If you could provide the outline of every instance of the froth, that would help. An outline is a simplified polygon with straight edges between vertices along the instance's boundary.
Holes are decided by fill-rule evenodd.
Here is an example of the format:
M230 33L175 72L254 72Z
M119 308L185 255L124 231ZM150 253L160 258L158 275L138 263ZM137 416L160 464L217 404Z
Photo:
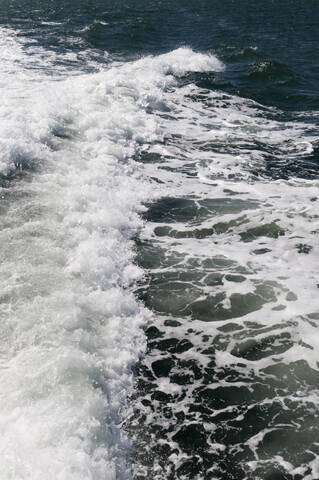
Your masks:
M142 210L142 202L157 194L132 159L143 145L162 138L162 127L146 111L151 101L160 102L164 86L176 83L173 77L189 70L220 69L221 63L213 56L197 54L186 48L155 58L145 58L129 64L116 64L108 70L93 75L81 75L76 70L69 80L58 74L50 78L46 69L39 70L44 54L36 49L23 50L11 32L1 30L6 67L1 79L7 90L6 102L2 106L1 171L4 178L18 168L27 173L18 182L14 175L2 190L1 267L0 271L2 332L5 340L1 348L1 436L2 478L41 479L110 479L130 477L130 468L126 462L129 443L120 425L127 413L127 396L132 386L131 368L143 350L145 341L141 328L149 314L137 302L129 287L142 275L141 270L133 265L132 237L142 225L139 214ZM29 52L34 56L29 64ZM33 164L33 173L27 172Z
M157 313L149 331L149 350L140 367L141 389L136 394L136 408L131 421L131 432L138 446L137 458L134 463L135 474L144 478L154 475L159 479L184 477L245 478L301 474L315 480L318 462L314 433L307 434L305 417L316 433L318 426L316 419L318 393L315 386L318 370L316 333L319 307L317 250L318 220L318 180L308 161L317 144L313 117L304 122L299 114L289 115L238 96L207 90L192 84L163 89L161 104L153 102L153 110L163 133L163 140L141 149L139 158L145 170L157 180L162 197L150 206L145 218L149 221L140 235L139 261L148 271L147 281L137 290L147 306ZM309 450L310 465L303 456L305 447ZM291 429L296 435L294 443L290 443Z

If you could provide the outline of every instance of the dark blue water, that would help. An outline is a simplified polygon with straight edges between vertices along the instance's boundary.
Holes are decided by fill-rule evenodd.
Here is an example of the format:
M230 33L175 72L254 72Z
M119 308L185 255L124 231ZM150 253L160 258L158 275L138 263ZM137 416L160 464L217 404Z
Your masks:
M130 2L106 2L79 2L75 5L71 2L28 2L27 6L18 2L3 2L1 9L2 24L19 29L49 49L80 51L87 47L109 52L112 56L128 59L147 54L160 54L187 44L195 50L216 52L223 61L227 62L227 70L221 79L223 89L251 97L268 105L282 106L290 110L298 108L302 110L316 109L318 105L318 64L316 53L318 42L318 6L316 1L302 2L289 1L273 2L237 2L233 1L219 2L176 2L172 4L164 2L140 2L136 3ZM61 25L43 25L42 21L61 22ZM78 33L82 28L90 26L86 32ZM74 45L76 39L78 46Z
M3 43L5 68L20 68L21 77L42 74L49 85L77 77L87 79L104 73L105 119L115 108L119 118L101 129L96 142L114 130L114 150L124 147L120 162L136 164L140 179L156 193L142 198L141 223L125 235L135 241L127 246L134 254L133 263L145 273L129 285L139 303L152 313L144 327L147 343L146 351L129 367L134 373L134 391L126 391L131 407L122 416L120 429L129 436L129 446L119 457L129 465L125 471L118 467L114 476L106 467L76 478L95 479L110 478L216 480L319 480L318 417L318 293L319 55L319 3L313 0L138 1L2 1L0 8L1 35L13 37L24 57L11 56L10 43ZM5 191L24 192L24 185L55 169L52 159L48 167L44 157L24 150L10 159L13 168L5 169L0 180ZM85 119L77 125L74 114L64 112L54 128L54 140L39 140L54 151L70 148L59 142L71 142L80 154ZM130 122L133 105L145 114L144 128L139 120ZM103 265L93 288L105 288ZM41 478L21 467L21 476L8 478ZM81 99L95 95L98 90L90 87ZM107 175L97 183L102 190ZM128 197L125 185L119 196ZM15 192L17 208L22 201ZM82 183L84 204L86 179ZM7 86L1 84L4 99ZM7 161L5 148L1 158ZM94 105L87 113L94 115Z

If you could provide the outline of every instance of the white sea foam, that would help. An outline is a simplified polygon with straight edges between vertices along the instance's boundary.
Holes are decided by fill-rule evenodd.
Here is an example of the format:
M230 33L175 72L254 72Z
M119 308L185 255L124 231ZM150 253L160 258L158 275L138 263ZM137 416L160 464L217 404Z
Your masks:
M33 167L35 171L1 189L0 288L0 313L3 339L0 352L1 384L0 449L3 479L62 480L131 478L127 461L129 443L120 425L128 413L127 396L133 386L131 368L143 351L145 342L141 328L149 314L135 300L129 287L144 274L133 263L132 238L143 225L139 217L143 201L164 195L193 198L198 202L213 198L228 206L231 199L240 198L235 209L211 215L200 223L200 228L211 228L217 222L230 223L242 215L244 219L222 233L215 232L207 238L156 238L173 255L180 255L179 268L187 270L187 260L194 258L200 261L214 257L231 260L233 270L245 270L245 281L240 283L225 280L223 285L203 288L203 300L213 294L224 292L223 308L230 309L232 295L247 295L270 284L275 299L264 303L258 313L258 321L290 335L294 344L283 355L254 360L240 359L241 363L256 373L278 361L306 360L312 368L317 369L317 328L311 317L317 310L317 246L314 241L319 230L316 210L318 183L314 180L287 180L267 181L266 177L257 178L253 171L263 172L267 165L268 147L275 148L278 161L298 160L310 153L316 140L310 132L312 126L299 122L282 122L277 112L236 96L204 91L192 85L178 87L178 78L192 71L219 71L224 67L215 56L196 53L186 47L155 57L142 58L130 63L115 63L96 74L82 75L75 57L50 53L22 39L16 40L13 32L1 29L0 56L3 67L0 82L6 93L0 109L0 168L3 181L18 170ZM223 322L207 323L191 321L197 335L188 334L195 348L180 354L186 360L194 359L204 367L210 359L197 348L204 334L217 335ZM243 235L264 223L279 224L284 234L276 238L261 235L244 242ZM230 367L239 359L232 353L237 341L234 337L226 349L216 353L217 368ZM160 163L138 166L131 158L145 150L160 156ZM174 228L181 233L198 229L198 221L174 223ZM180 388L163 379L158 388L174 395ZM235 319L238 324L257 321L254 312ZM144 228L144 237L154 239L157 224ZM181 319L180 337L188 332L189 322ZM197 385L195 381L184 402L190 401ZM310 248L307 254L299 254L297 244ZM155 176L163 182L158 187L147 179ZM267 249L263 255L254 254L257 249ZM228 146L221 154L219 147L221 143ZM262 331L253 338L259 340L265 335ZM185 457L175 458L176 466ZM62 68L52 68L58 60ZM314 460L313 473L318 468Z
M214 57L182 49L154 58L145 58L129 64L120 64L97 74L83 75L75 68L66 80L58 70L52 78L52 57L43 57L43 52L14 38L14 32L1 29L0 57L3 66L0 81L6 97L0 108L1 134L0 144L2 180L12 179L1 188L0 287L1 346L0 359L0 436L1 478L28 480L130 479L130 469L127 463L128 441L120 425L127 415L127 396L132 386L131 367L143 351L145 340L141 327L149 315L136 301L129 287L143 274L133 263L132 237L141 226L139 215L142 203L156 193L132 159L143 145L163 138L163 127L146 112L149 104L160 104L165 87L176 84L172 75L182 75L190 70L219 70L223 65ZM31 166L35 170L18 180L14 176L16 169L28 171Z
M275 448L286 450L291 462L279 455L266 454L260 445L271 432L289 431L287 424L298 433L305 433L303 415L317 429L318 394L314 380L318 369L318 241L318 180L314 175L307 179L297 173L298 168L313 151L318 142L314 124L303 122L297 114L293 121L283 120L282 112L240 97L205 90L193 85L175 87L174 78L167 89L159 83L162 93L148 98L164 140L144 147L144 170L159 181L158 188L164 199L148 216L151 221L144 228L140 238L159 252L159 261L154 263L145 299L161 314L153 325L160 331L151 342L151 351L142 363L147 373L143 380L152 384L151 392L143 396L144 404L138 405L146 419L140 419L145 428L154 424L154 445L142 428L140 435L150 456L156 452L158 437L172 454L165 463L155 460L150 470L158 480L173 476L177 468L199 459L181 435L181 446L174 438L177 430L197 422L207 442L207 455L216 450L213 431L219 429L219 438L225 438L234 454L248 447L257 460L248 464L250 469L247 478L255 475L257 467L279 465L281 470L290 474L299 473L309 480L317 479L318 457L309 440L312 461L298 469L289 450L290 445L280 445L280 433ZM245 441L234 445L229 432L243 429L245 438L247 426L256 432L252 414L256 411L268 411L272 430L264 427ZM237 412L242 414L233 420L213 419L223 413ZM245 400L236 398L235 388L247 389ZM289 412L287 423L275 417L280 410ZM167 363L159 373L154 364L162 361ZM220 277L220 281L208 283L209 275ZM259 380L265 388L265 394L258 392ZM286 175L289 165L293 165L291 177ZM158 391L164 399L156 401ZM143 471L137 463L136 474ZM300 409L295 415L294 409L297 404ZM202 397L206 390L213 393ZM276 165L271 172L271 161ZM216 459L216 472L220 468Z
M152 145L148 150L160 156L166 167L161 163L148 167L153 173L157 165L156 175L165 185L165 195L183 198L194 198L196 202L204 202L210 199L217 199L219 209L206 218L174 223L174 229L180 234L177 238L164 236L155 240L160 243L165 242L165 248L185 257L185 269L189 258L200 259L218 257L228 259L237 267L250 271L244 283L228 282L210 289L216 293L225 292L228 299L234 294L244 295L253 291L258 283L278 281L276 295L277 303L285 306L281 314L272 312L264 305L264 319L268 322L277 315L285 318L319 311L317 279L319 273L317 259L318 253L315 239L319 230L318 215L318 179L309 180L298 178L271 180L262 175L266 170L270 147L276 150L276 161L284 165L291 161L297 165L302 158L312 152L319 139L313 135L313 125L297 121L283 122L278 120L279 112L263 107L252 101L216 92L209 92L190 85L166 94L166 104L170 109L170 117L162 119L162 128L166 133L168 141L165 145ZM278 235L257 234L248 241L241 241L248 232L270 223L281 229ZM216 223L231 226L223 232L214 232L204 238L188 235L183 239L183 232L195 232L199 229L213 229ZM157 227L166 225L165 221L146 226L144 238L155 237L153 231ZM312 361L308 350L310 364L315 367L317 361L315 354ZM257 248L266 249L262 255L255 255ZM293 292L293 298L286 299L288 292ZM299 250L304 246L306 254L300 254ZM188 175L197 170L197 177ZM259 172L262 176L256 177L254 172ZM206 289L206 296L210 295L210 291ZM307 327L301 329L305 335ZM314 344L314 352L318 350Z

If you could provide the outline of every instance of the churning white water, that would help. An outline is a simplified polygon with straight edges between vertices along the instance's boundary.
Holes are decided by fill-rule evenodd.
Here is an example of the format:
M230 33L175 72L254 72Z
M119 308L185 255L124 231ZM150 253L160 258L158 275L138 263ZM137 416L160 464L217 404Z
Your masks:
M163 132L157 121L146 112L150 102L161 102L162 92L175 82L171 74L179 75L190 70L221 69L222 65L215 57L195 53L188 49L180 49L169 54L125 64L115 64L104 71L90 75L62 67L53 74L51 68L54 56L15 38L14 32L2 28L0 35L1 86L4 94L0 109L1 228L0 237L0 314L1 320L0 371L0 439L1 479L6 480L101 480L131 477L127 461L129 443L121 427L127 413L127 397L133 384L131 368L143 351L145 342L142 328L149 314L137 302L129 287L143 274L133 263L132 237L142 225L139 216L144 201L153 195L151 185L132 158L143 144L160 139Z

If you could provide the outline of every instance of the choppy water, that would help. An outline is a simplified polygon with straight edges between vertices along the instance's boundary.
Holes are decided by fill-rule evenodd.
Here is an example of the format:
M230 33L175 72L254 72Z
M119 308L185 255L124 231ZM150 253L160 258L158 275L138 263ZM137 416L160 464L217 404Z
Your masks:
M317 1L191 1L187 2L31 1L12 0L0 3L0 81L2 96L0 107L0 308L1 326L0 363L0 455L2 480L150 480L301 480L319 480L318 255L319 214L318 175L319 65L317 53L319 38L319 9Z

